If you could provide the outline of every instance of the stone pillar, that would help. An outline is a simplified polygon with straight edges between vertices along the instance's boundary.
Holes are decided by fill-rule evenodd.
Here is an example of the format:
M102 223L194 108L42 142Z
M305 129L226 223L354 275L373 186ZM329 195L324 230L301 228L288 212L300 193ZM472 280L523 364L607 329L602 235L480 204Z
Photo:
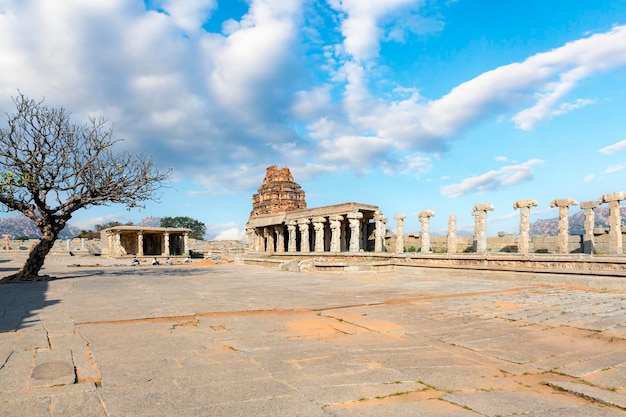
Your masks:
M458 249L457 238L457 216L453 214L449 215L448 226L447 249L447 254L456 254Z
M570 199L555 199L550 204L550 208L559 207L559 231L557 245L558 253L569 253L569 207L578 205L577 201Z
M263 230L263 252L267 253L268 252L273 252L273 235L272 230L268 227L264 227Z
M119 256L117 252L115 252L115 241L116 233L112 232L110 230L106 232L108 247L108 253L109 257L115 257Z
M4 237L5 250L10 250L9 239L9 235L7 234L5 234Z
M165 256L170 256L170 236L169 232L165 232L164 235L164 250ZM143 254L143 242L140 244L142 245L142 249L141 250ZM187 240L185 240L185 245L186 247Z
M254 228L249 224L251 223L246 223L245 228L246 241L245 246L245 250L246 252L255 250L254 249Z
M387 220L379 210L377 210L374 215L375 225L375 252L382 252L384 249L384 245L385 225Z
M114 251L113 253L116 254L113 256L121 256L122 254L121 235L119 231L116 231L113 239Z
M306 253L310 252L309 229L310 219L299 219L297 222L300 233L301 239L300 246L300 250L302 253Z
M346 216L342 216L344 219L340 227L340 251L343 252L348 250L348 244L347 237L346 226L345 222Z
M276 249L277 253L284 253L285 251L285 229L284 225L276 225L275 228L277 236Z
M137 256L142 257L140 256L144 256L143 247L143 231L138 231L137 238Z
M585 202L581 202L580 205L584 212L584 227L583 246L583 250L585 254L593 254L595 242L594 241L595 213L595 209L599 203L598 201L587 201Z
M336 253L341 251L341 225L343 220L343 216L338 215L334 215L329 218L330 222L331 234L331 239L330 252L334 252Z
M396 219L397 223L396 238L395 249L395 253L404 253L404 220L407 216L403 213L398 213L394 215L394 219Z
M288 234L288 246L287 250L289 253L293 253L297 251L297 236L296 227L297 223L296 220L287 220L286 223Z
M421 253L432 253L430 235L429 225L430 221L430 217L435 216L435 212L431 210L423 210L418 213L418 218L420 222L421 226Z
M480 203L474 205L472 214L475 218L474 239L474 248L475 252L480 253L486 253L487 249L486 221L487 219L487 211L493 211L494 208L492 204L488 203Z
M314 252L324 252L324 230L326 219L323 217L318 217L312 219L313 226L315 234L315 245Z
M349 251L352 253L359 252L360 248L360 240L361 220L363 217L363 213L359 212L353 212L347 214L350 229L351 235L350 233Z
M188 255L190 250L189 243L189 233L185 232L183 235L183 249ZM170 255L169 250L170 245L169 242L169 238L168 236L166 247L166 255L168 256Z
M513 208L516 209L520 209L519 237L518 244L518 252L524 254L528 254L530 250L529 224L530 208L538 206L538 202L535 200L519 200L514 203Z
M626 199L626 192L617 192L603 195L601 199L602 203L609 203L609 253L613 255L623 255L623 247L621 227L621 211L620 202Z
M170 234L169 232L165 232L164 234L163 232L163 246L161 251L161 255L164 255L169 256L170 254ZM183 244L183 254L187 248L187 244L186 246L184 241ZM143 247L142 249L142 254L143 252Z
M267 252L267 227L263 227L265 228L260 229L261 233L259 233L259 252Z

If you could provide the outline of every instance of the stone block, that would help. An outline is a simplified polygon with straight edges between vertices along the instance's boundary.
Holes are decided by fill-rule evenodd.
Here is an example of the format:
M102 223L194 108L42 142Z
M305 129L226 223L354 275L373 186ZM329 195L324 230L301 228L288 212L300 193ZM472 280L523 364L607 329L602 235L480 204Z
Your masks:
M54 350L41 349L36 351L35 363L31 373L28 385L31 388L39 388L74 384L76 380L74 365L70 349Z

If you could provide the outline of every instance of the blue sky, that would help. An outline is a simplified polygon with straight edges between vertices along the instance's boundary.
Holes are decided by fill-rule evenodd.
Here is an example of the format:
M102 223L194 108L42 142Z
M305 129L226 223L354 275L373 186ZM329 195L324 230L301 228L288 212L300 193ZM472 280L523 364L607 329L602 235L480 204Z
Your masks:
M189 216L206 223L210 238L242 238L252 199L269 165L288 166L306 193L309 208L352 201L378 205L389 220L387 227L395 230L394 213L407 213L405 231L420 231L416 212L434 209L431 232L445 233L448 215L457 214L459 230L473 230L472 205L491 202L496 209L489 213L488 234L517 231L519 215L512 207L517 199L536 199L540 205L531 211L531 221L558 216L549 203L556 198L573 198L581 203L626 188L626 2L589 0L566 1L378 0L149 0L0 0L0 110L12 112L12 98L19 91L70 110L78 122L91 115L104 116L115 124L116 136L124 139L117 149L154 155L158 165L175 169L171 188L163 190L160 204L149 202L143 210L130 212L119 206L91 208L77 212L70 223L86 229L109 221L138 222L146 216Z

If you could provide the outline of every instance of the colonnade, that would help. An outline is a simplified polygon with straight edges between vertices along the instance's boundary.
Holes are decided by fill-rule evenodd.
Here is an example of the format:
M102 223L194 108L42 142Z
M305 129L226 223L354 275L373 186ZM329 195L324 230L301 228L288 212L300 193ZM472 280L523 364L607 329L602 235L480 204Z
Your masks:
M609 204L609 254L618 255L623 254L623 243L621 221L621 201L626 200L626 192L616 192L601 196L598 200L581 202L580 206L584 212L584 225L583 252L591 255L594 251L594 239L595 209L601 204ZM550 208L559 208L559 231L557 241L557 253L568 253L569 231L569 208L578 205L577 201L567 198L553 200L550 204ZM487 213L495 208L487 202L474 205L472 213L475 219L473 247L475 253L487 253L487 236L486 231ZM530 208L538 206L537 200L517 200L512 207L520 210L518 253L528 254L530 250L529 222ZM435 215L434 211L426 210L418 212L418 217L421 224L421 253L431 253L429 224L430 218ZM450 215L448 221L448 238L447 253L457 253L456 216ZM396 233L396 254L404 251L404 222L406 215L401 213L394 216L397 222Z
M322 216L286 219L279 224L274 224L258 227L249 222L246 228L248 250L269 253L320 253L327 252L336 253L345 252L356 253L368 250L368 242L373 235L374 251L383 251L386 218L377 209L371 219L373 223L369 222L370 218L365 218L363 212L358 211Z
M108 252L110 256L121 256L129 254L133 254L139 257L146 256L167 256L180 255L187 252L189 245L189 229L169 228L138 228L135 226L119 226L104 230L108 244Z

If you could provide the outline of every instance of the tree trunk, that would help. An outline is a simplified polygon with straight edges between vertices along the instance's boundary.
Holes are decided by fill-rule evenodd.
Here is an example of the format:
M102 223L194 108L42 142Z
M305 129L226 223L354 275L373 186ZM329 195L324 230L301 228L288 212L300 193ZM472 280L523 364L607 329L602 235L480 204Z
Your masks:
M0 284L22 281L42 281L50 279L49 275L40 276L39 272L43 266L46 256L52 248L57 238L57 234L49 234L42 237L39 242L32 248L25 263L17 273L0 279Z

